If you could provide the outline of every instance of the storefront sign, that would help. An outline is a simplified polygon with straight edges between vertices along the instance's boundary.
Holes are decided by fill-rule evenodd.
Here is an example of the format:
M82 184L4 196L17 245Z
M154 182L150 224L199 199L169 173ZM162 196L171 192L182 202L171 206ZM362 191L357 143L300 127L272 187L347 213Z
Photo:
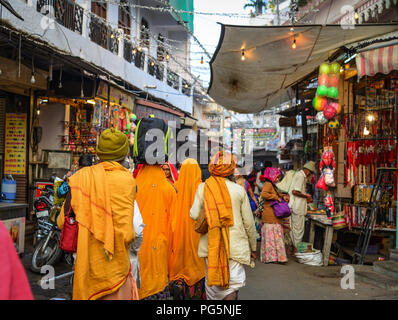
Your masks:
M130 111L132 111L134 107L134 98L131 94L126 93L119 89L111 85L110 89L110 93L109 97L110 103L113 103L126 108ZM97 97L99 97L107 101L108 99L108 84L105 82L101 81L97 90Z
M137 102L135 113L138 119L144 118L145 117L149 117L149 115L153 114L156 118L160 118L164 120L167 124L170 121L175 121L176 123L176 128L180 128L181 126L181 116L171 113L155 108L153 108L149 106L142 105Z
M5 137L5 151L4 170L4 174L25 175L26 173L26 138L27 114L6 114Z

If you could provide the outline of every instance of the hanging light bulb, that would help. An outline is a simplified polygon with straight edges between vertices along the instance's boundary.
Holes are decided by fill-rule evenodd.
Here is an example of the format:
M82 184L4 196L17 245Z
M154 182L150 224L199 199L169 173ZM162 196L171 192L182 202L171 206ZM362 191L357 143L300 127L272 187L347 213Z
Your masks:
M185 84L185 88L188 88L188 84Z
M363 133L365 136L369 135L370 131L368 130L366 126L365 125Z
M40 108L38 108L37 111L37 115L40 115Z
M296 49L296 39L294 38L292 46L292 49Z
M115 38L115 35L112 33L110 37L111 37L111 39Z
M166 54L166 60L169 61L170 57L170 55L168 54Z
M154 61L151 61L151 66L153 67L155 65Z
M31 81L30 79L31 84L34 84L36 81L34 76L34 72L32 70L32 74Z
M136 54L137 50L135 47L132 51L133 54Z
M359 15L357 11L357 9L354 14L354 19L357 20L359 19Z
M137 49L140 53L142 50L142 46L140 44Z
M199 63L203 64L204 63L203 56L201 58L201 62Z
M369 114L367 118L369 122L375 121L374 120L374 116L371 114Z
M241 59L243 62L246 58L245 57L245 51L246 50L242 49L241 55Z
M343 73L344 71L344 69L342 65L340 68L340 73Z

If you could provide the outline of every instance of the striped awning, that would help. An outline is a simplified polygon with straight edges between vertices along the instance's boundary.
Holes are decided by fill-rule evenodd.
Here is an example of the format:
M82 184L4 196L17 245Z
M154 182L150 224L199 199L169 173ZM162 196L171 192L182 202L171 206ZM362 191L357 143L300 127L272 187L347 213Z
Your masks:
M394 70L398 70L398 45L393 45L385 47L379 48L360 53L356 57L356 62L358 73L358 79L364 76L373 76L378 73L387 74Z

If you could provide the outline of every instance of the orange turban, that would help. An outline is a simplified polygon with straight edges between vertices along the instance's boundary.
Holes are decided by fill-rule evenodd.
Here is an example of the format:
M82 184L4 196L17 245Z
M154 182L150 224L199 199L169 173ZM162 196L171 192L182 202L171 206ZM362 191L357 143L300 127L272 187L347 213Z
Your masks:
M231 153L222 151L218 151L215 155L211 160L209 164L209 169L210 173L212 176L221 177L227 177L233 174L236 167L236 163L234 158Z

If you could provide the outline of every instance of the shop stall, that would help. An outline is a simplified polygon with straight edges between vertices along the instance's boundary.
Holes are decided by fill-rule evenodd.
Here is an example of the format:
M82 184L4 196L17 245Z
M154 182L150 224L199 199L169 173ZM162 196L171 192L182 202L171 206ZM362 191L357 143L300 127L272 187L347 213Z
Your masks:
M320 200L330 211L330 219L336 231L331 249L338 256L337 261L348 263L368 263L389 258L389 251L396 246L397 221L398 113L398 63L393 58L394 51L398 52L398 45L376 49L357 54L357 58L341 66L340 83L336 83L339 91L335 99L329 95L326 87L324 96L321 88L314 100L314 108L318 111L317 118L320 124L319 137L320 145L319 152L320 156L317 189L321 195ZM318 81L318 89L323 81L328 83L321 65Z

